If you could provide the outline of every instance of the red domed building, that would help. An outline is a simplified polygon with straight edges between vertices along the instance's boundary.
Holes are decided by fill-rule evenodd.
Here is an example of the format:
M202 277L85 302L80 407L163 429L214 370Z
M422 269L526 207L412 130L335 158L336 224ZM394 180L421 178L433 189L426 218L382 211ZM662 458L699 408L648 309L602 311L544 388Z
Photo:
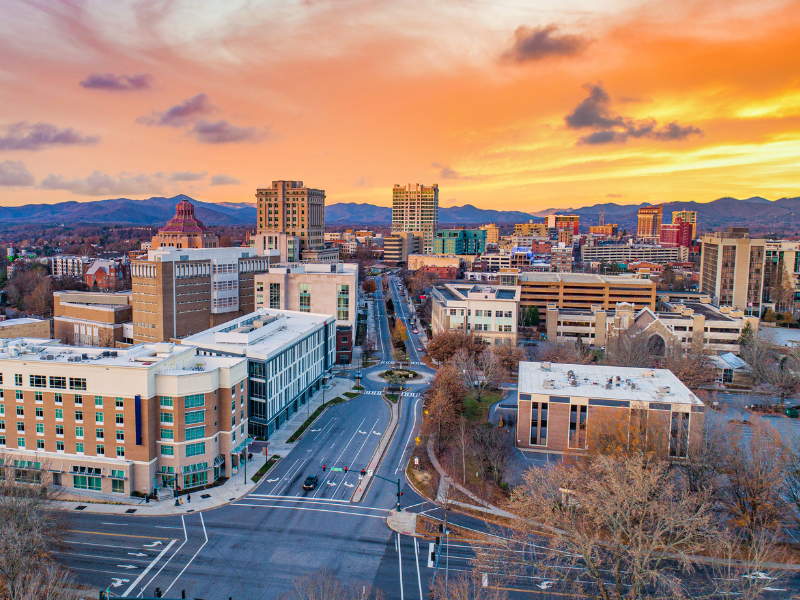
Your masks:
M195 206L186 200L177 203L175 216L152 238L152 250L161 247L184 248L219 248L219 238L195 216Z

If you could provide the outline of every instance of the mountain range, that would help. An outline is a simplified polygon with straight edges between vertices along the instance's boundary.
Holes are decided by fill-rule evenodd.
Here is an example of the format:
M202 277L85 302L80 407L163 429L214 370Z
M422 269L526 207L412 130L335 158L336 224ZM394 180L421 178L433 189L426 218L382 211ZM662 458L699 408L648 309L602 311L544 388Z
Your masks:
M257 209L255 203L213 203L198 201L184 195L169 198L155 197L144 200L134 200L122 198L82 202L66 202L51 204L32 204L16 207L0 207L0 223L9 225L30 223L71 225L110 223L161 226L173 217L176 204L185 198L194 204L198 218L209 226L256 225ZM663 204L664 222L671 222L671 212L678 210L693 210L698 212L699 229L703 231L733 226L747 226L758 232L793 233L800 231L800 197L784 198L773 201L758 196L745 199L725 197L707 203L691 202L669 202ZM581 218L581 230L598 223L600 210L604 210L606 223L616 223L632 232L636 229L638 208L651 204L627 205L603 203L575 209L548 209L530 212L481 209L471 205L456 207L440 207L439 222L443 225L474 224L491 222L504 223L539 221L548 214L578 214ZM391 224L391 208L365 203L339 203L325 206L325 225L348 225L365 227Z

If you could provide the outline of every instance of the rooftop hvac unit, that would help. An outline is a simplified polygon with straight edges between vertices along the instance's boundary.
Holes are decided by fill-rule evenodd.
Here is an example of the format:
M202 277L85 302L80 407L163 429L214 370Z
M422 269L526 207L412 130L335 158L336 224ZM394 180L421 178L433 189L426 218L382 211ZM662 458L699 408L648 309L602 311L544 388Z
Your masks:
M543 385L544 389L555 389L555 381L553 380L544 380Z
M632 383L631 385L631 389L634 390L639 390L640 388L639 384L637 383Z
M546 371L550 371L551 369L551 362L550 362L544 361L546 362L541 362L541 370Z
M78 362L81 360L80 356L74 355L73 356L69 356L67 359L68 362Z
M571 381L571 386L573 387L577 387L578 385L578 384L577 380L573 379Z
M613 388L613 384L611 383L606 383L605 388L606 389L611 389Z
M115 358L118 356L118 352L116 351L110 351L109 354L109 356Z
M670 393L670 387L666 386L659 386L657 389L657 393L661 395L666 395Z
M646 377L651 378L655 377L655 371L651 369L647 369L642 372L642 377Z
M84 353L81 355L81 359L84 360L88 360L89 356L88 354Z

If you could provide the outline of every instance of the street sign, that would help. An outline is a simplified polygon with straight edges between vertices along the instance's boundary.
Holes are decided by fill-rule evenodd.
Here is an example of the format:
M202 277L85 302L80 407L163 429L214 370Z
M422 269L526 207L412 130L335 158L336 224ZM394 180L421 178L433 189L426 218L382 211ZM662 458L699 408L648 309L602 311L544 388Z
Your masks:
M414 461L415 466L419 466L419 459L420 458L416 457L415 456Z
M334 467L329 470L336 472L341 472L344 470L341 468Z

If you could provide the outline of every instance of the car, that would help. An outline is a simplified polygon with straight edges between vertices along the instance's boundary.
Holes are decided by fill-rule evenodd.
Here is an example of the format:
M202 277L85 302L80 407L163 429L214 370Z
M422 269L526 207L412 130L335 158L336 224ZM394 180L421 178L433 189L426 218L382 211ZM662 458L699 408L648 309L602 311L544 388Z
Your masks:
M313 490L317 487L318 483L318 475L309 475L306 479L303 485L303 490Z
M418 334L419 332L417 328L415 328L411 331L415 334Z
M424 348L420 345L417 347L417 351L420 352L424 352Z

